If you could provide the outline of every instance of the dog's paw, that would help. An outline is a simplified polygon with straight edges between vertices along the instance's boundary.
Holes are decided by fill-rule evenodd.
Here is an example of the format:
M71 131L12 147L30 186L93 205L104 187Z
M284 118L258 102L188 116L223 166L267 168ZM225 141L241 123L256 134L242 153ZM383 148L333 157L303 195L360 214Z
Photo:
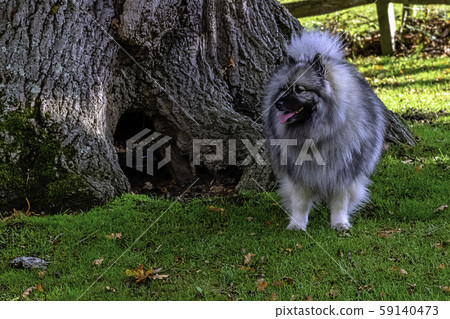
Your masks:
M291 219L287 227L288 230L301 230L306 231L306 223L302 223L298 222L295 220Z
M331 225L332 230L333 229L341 231L344 230L348 230L351 226L349 222L338 222Z

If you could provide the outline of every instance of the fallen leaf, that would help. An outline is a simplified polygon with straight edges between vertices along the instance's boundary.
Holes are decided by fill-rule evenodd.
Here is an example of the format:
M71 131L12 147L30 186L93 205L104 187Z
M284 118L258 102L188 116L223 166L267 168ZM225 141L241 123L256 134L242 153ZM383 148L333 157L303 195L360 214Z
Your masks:
M284 282L280 281L274 281L273 284L275 288L283 287L285 284Z
M268 282L263 278L261 278L256 281L257 291L264 291L266 288L268 284Z
M36 285L36 289L40 292L43 292L43 289L41 284L37 284L39 285Z
M442 291L446 293L450 293L450 287L446 286L439 286L439 287Z
M132 270L128 269L125 272L127 276L134 276L136 280L137 283L146 281L146 279L161 280L165 279L169 277L169 275L160 275L159 272L163 269L161 268L153 269L153 267L146 271L144 271L144 266L145 265L141 264L137 266L136 270Z
M40 271L38 274L39 278L42 278L40 279L44 278L45 274L45 271Z
M215 212L221 212L221 213L225 211L225 209L223 208L213 207L215 206L211 205L208 207L208 211Z
M421 165L416 166L416 169L417 173L421 173L420 172L423 167L423 164L419 164Z
M389 230L385 230L379 231L377 232L377 236L380 238L387 238L391 236L391 235L400 231L400 229L391 229Z
M334 290L333 287L332 287L329 292L327 292L326 296L331 299L332 299L336 298L339 294L338 291Z
M304 247L298 243L297 242L296 246L298 249L302 249Z
M402 269L400 269L399 274L402 275L407 275L408 274L406 270Z
M247 217L248 222L249 221L251 221L255 218L253 217Z
M443 205L441 206L436 209L435 210L434 212L442 211L446 209L448 209L448 205Z
M127 276L131 276L135 277L137 273L135 272L137 271L133 270L127 269L125 272Z
M227 300L229 301L233 301L234 300L231 294L229 293L227 293Z
M284 281L287 283L285 284L292 285L293 285L294 281L293 279L288 277L289 278L285 278Z
M272 292L271 296L270 301L277 301L277 299L276 292Z
M380 295L383 299L385 297L385 293L382 291L381 291Z
M242 270L249 271L250 270L254 271L255 270L247 266L239 266L239 268L237 269Z
M122 238L122 234L120 233L111 233L111 235L106 235L105 237L108 239L118 239Z
M25 298L34 290L37 289L36 286L32 286L28 288L23 292L22 297Z
M116 289L112 287L108 286L105 287L106 291L111 291L109 292L115 293L116 291Z
M306 301L312 301L312 296L311 295L307 295L309 296L305 299L303 300Z
M96 261L95 259L92 263L92 266L97 266L101 265L104 260L105 259L97 259Z
M244 265L246 265L250 263L251 261L251 257L256 256L256 255L252 253L247 253L249 254L245 255L244 260Z
M436 268L443 269L445 269L445 265L446 264L442 263Z

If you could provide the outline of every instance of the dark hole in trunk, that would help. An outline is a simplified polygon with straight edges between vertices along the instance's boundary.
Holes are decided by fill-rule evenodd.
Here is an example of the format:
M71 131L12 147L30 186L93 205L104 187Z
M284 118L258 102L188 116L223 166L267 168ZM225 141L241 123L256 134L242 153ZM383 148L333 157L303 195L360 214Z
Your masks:
M195 177L193 174L188 156L182 155L176 146L173 136L176 136L176 131L169 127L164 127L160 124L158 125L159 129L155 129L155 123L162 123L160 118L151 118L144 113L139 111L125 113L119 120L114 135L114 143L118 156L120 166L130 183L132 192L137 193L177 196L181 195L193 181L199 178L198 182L192 187L188 195L201 194L214 194L223 195L232 194L242 175L242 169L237 166L231 166L212 172L202 165L195 167ZM166 135L173 138L159 147L152 153L153 159L153 174L149 174L147 170L151 164L147 152L148 148L162 140ZM159 162L164 159L166 155L165 151L168 145L171 145L171 158L169 163L161 168L157 167ZM136 139L131 145L128 156L133 160L127 164L127 142L131 139ZM150 136L155 133L162 134L151 140ZM138 134L143 135L137 140ZM142 163L137 163L139 157ZM142 151L138 152L139 147Z
M164 154L160 154L160 152L154 152L153 156L154 158L152 167L153 169L153 175L147 174L148 165L151 165L147 153L148 148L157 141L150 141L145 145L138 146L139 144L156 132L151 118L140 112L130 112L125 114L119 119L114 136L114 143L118 156L120 166L130 183L132 192L137 193L147 193L151 192L156 184L169 184L172 178L169 168L165 166L158 169L156 164L162 159ZM131 165L127 165L127 141L134 138L138 134L144 131L145 129L150 130L140 138L132 143L132 147L129 156L131 155ZM139 154L137 150L140 147L143 153ZM139 156L141 163L138 163Z

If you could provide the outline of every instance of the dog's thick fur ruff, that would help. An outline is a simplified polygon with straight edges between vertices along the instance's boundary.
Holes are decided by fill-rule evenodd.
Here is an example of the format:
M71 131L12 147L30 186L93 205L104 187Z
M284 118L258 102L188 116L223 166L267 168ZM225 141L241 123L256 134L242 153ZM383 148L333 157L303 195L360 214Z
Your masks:
M288 56L287 61L270 80L267 86L264 104L264 114L265 129L268 139L293 139L297 141L297 146L288 146L286 166L282 162L282 152L279 145L270 145L271 161L280 183L279 191L284 204L290 215L289 229L301 229L306 230L309 212L315 203L325 202L331 210L331 227L337 229L348 229L350 225L350 217L368 198L369 177L373 172L381 155L386 125L386 108L367 83L354 67L345 61L342 43L339 39L327 33L305 31L299 36L294 36L286 48ZM313 156L311 161L305 161L300 165L295 163L306 140L312 140L326 165L320 165ZM294 116L293 101L299 101L299 116ZM308 110L303 112L302 102ZM282 120L283 111L285 115Z

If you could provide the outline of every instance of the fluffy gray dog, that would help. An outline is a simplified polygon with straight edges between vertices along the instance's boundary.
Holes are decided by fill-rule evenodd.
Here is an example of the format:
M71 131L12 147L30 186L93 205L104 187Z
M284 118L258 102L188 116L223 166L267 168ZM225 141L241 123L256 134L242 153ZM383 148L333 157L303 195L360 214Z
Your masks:
M350 228L350 216L368 199L369 178L376 166L381 154L386 125L386 108L356 69L344 60L344 52L342 43L338 38L326 33L304 31L300 36L295 36L287 46L288 60L271 79L267 87L264 110L266 135L271 142L270 150L272 163L280 182L280 194L290 215L289 229L299 229L306 230L309 212L315 203L324 202L329 205L331 212L331 227L340 230Z

